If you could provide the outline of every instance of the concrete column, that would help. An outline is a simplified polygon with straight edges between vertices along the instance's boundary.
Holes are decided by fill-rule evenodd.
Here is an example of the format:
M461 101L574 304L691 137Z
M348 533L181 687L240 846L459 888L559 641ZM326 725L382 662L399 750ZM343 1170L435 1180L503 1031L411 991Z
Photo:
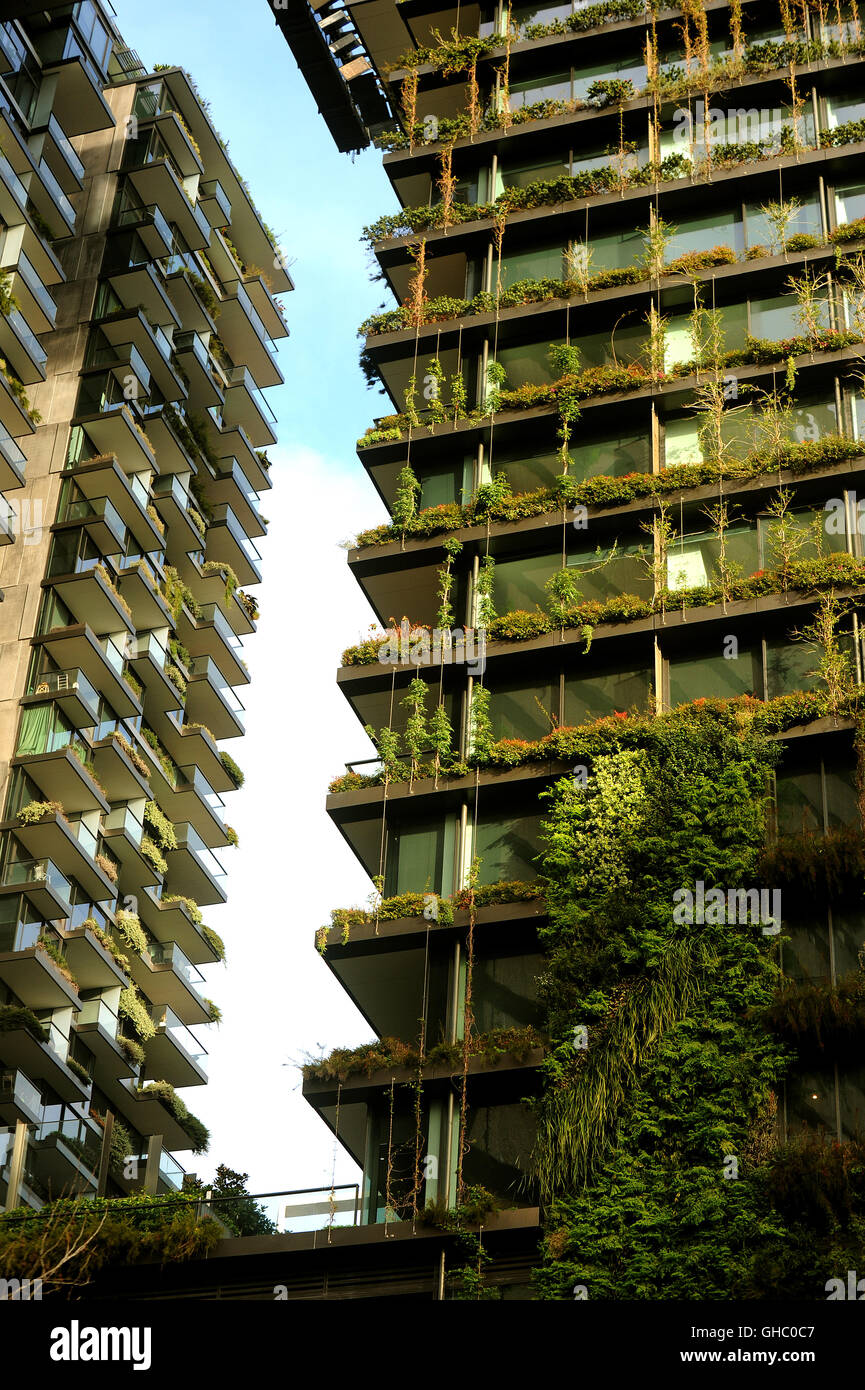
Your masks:
M29 1136L27 1124L19 1119L16 1123L15 1135L10 1163L5 1210L10 1211L16 1208L20 1203L20 1189L23 1178L26 1153Z
M163 1135L152 1135L148 1140L147 1156L144 1183L144 1190L148 1195L157 1195L159 1171L159 1163L162 1151Z

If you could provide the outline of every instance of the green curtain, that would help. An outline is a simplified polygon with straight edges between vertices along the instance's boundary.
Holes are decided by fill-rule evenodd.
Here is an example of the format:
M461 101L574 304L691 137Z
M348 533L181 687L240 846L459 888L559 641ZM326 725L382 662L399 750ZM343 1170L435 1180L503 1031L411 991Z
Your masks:
M18 745L16 751L17 756L27 756L47 751L49 736L53 722L53 703L47 702L22 709Z

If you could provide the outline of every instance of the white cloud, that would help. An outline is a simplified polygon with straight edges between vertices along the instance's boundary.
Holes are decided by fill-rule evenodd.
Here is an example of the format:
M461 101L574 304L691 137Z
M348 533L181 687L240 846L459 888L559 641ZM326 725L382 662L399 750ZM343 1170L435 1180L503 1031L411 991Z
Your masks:
M296 1063L308 1052L367 1040L371 1032L314 949L314 934L334 906L364 903L372 885L324 811L326 784L348 761L372 752L360 724L335 685L338 653L373 621L372 614L348 568L339 541L357 529L358 519L376 511L366 478L301 445L270 450L274 488L261 499L271 523L269 537L258 543L264 558L259 633L246 644L253 685L237 690L246 707L247 736L226 744L246 772L244 788L227 799L226 818L238 831L241 848L221 853L228 872L228 905L206 911L206 920L225 937L229 964L209 970L206 992L222 1006L225 1022L205 1031L211 1078L208 1087L184 1091L186 1103L212 1128L211 1152L189 1165L208 1176L219 1161L250 1174L250 1191L284 1190L331 1182L333 1138L301 1097ZM337 1180L356 1176L351 1162L340 1149Z

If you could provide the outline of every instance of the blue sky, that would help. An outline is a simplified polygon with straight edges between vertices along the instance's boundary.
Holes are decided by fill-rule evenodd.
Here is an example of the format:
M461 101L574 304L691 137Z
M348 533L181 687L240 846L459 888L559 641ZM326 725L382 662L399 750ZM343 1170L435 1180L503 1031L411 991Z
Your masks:
M223 1024L204 1030L211 1084L183 1092L187 1104L212 1130L207 1157L179 1156L186 1167L208 1177L219 1162L249 1173L251 1192L283 1191L327 1182L355 1177L353 1167L300 1096L298 1064L305 1056L370 1039L372 1032L343 994L314 948L314 935L333 907L363 903L372 886L324 812L325 786L347 760L368 756L371 745L334 684L339 653L367 630L373 616L347 569L340 542L384 515L355 453L355 441L385 402L367 390L360 371L355 326L381 303L386 290L371 280L360 228L396 204L375 150L353 159L337 151L264 0L189 0L115 0L118 22L127 43L146 64L175 63L191 72L266 222L277 232L297 288L285 298L291 334L279 353L286 385L267 393L278 419L272 490L262 498L271 534L258 544L264 558L259 633L246 644L253 684L238 692L246 707L247 736L226 746L246 772L245 786L228 800L227 819L239 832L240 848L219 853L228 872L229 905L205 913L205 918L227 940L228 964L208 970L206 993L223 1008Z

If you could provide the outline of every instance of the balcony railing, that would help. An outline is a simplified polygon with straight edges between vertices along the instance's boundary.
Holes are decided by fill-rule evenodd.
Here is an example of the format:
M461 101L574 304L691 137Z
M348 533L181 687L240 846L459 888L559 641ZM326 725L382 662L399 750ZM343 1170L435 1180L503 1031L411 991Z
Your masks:
M144 833L144 827L142 822L134 813L129 806L116 806L104 817L103 825L104 831L123 831L132 840L135 845L140 846Z
M103 999L96 998L81 1002L76 1019L77 1025L98 1024L111 1038L116 1038L118 1031L118 1016Z
M4 154L0 153L0 175L23 212L25 211L27 203L27 192L21 180Z
M37 272L27 257L23 252L19 252L15 265L6 269L14 269L49 321L53 324L56 320L57 308L54 300Z
M47 672L32 677L29 683L27 693L34 695L50 695L54 696L75 695L93 714L95 720L98 713L99 695L84 673L78 669Z
M196 1065L203 1071L206 1071L207 1050L189 1028L185 1026L169 1006L149 1006L148 1013L158 1032L169 1036L178 1048Z
M41 1113L42 1105L41 1093L25 1074L17 1070L11 1070L0 1073L0 1103L11 1104L36 1117Z
M37 135L47 132L51 137L61 154L70 171L80 184L83 180L85 171L83 163L54 115L50 114L47 122L44 126L34 129L33 134Z
M8 862L0 875L0 887L19 887L26 892L28 886L47 884L59 899L68 906L71 894L71 886L69 881L49 859L25 859Z
M106 497L92 499L83 497L77 498L70 498L58 513L58 522L80 521L85 522L98 519L103 521L120 547L124 545L126 534L126 525L112 502Z
M200 971L189 961L176 942L161 943L153 941L147 949L153 965L170 967L179 976L197 993L197 986L205 981Z
M43 157L38 166L37 173L67 226L72 230L75 225L75 212L70 200L63 190L59 182Z
M43 924L39 922L24 922L16 921L11 923L0 926L0 953L8 953L21 952L31 949L36 946L41 934Z

